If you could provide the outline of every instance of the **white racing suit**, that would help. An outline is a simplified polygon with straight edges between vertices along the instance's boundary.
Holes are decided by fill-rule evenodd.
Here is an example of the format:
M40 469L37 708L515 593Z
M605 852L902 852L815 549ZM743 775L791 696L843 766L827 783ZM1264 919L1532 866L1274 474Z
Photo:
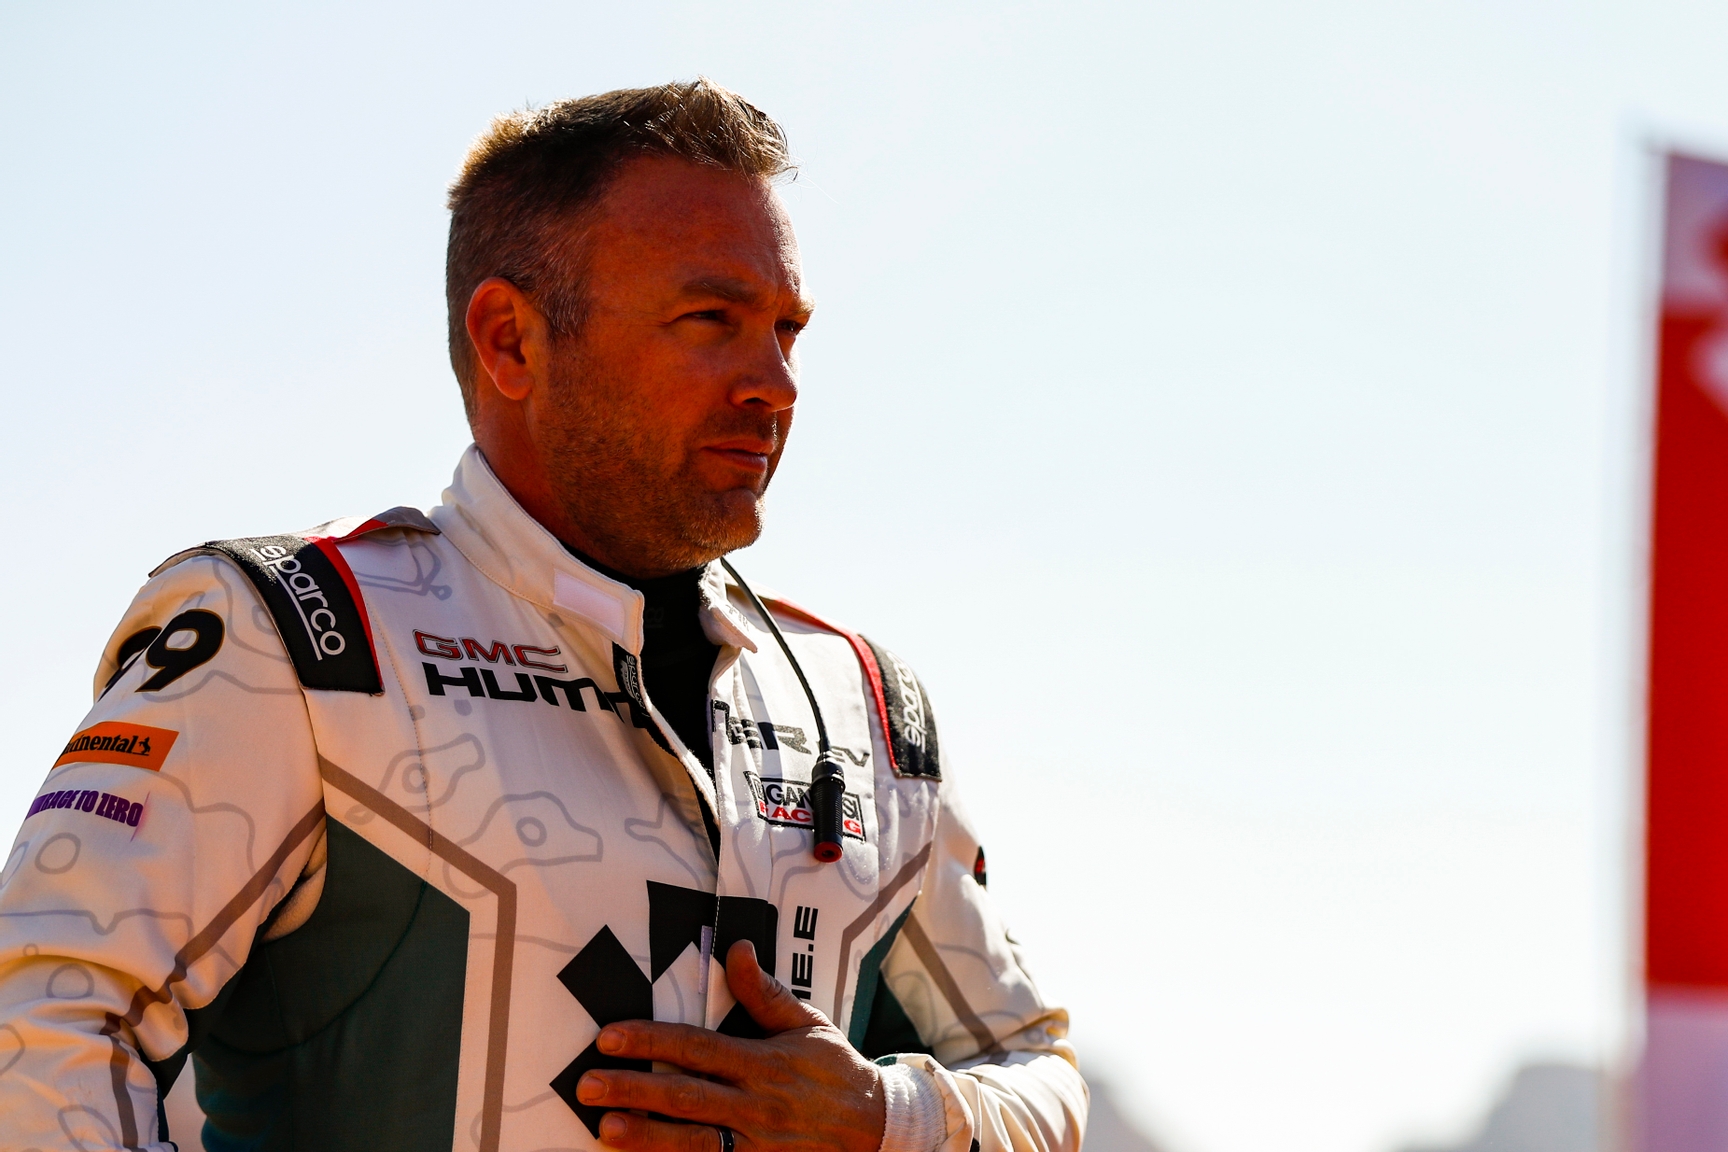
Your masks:
M471 447L440 507L337 522L302 534L215 543L171 557L140 591L102 657L94 707L49 773L0 872L0 1141L6 1148L170 1150L158 1101L191 1055L209 1149L592 1150L600 1112L575 1100L575 1082L588 1067L642 1066L599 1055L594 1036L610 1021L644 1017L760 1036L728 991L720 959L734 940L752 939L763 964L884 1065L888 1152L1077 1150L1088 1099L1065 1036L1067 1014L1041 999L986 895L982 850L939 765L936 729L915 675L887 651L772 598L770 604L814 691L845 772L843 858L828 865L814 859L805 791L817 750L813 712L792 667L743 593L716 562L702 578L703 628L722 651L712 675L712 778L664 720L639 676L643 597L584 566L521 510Z

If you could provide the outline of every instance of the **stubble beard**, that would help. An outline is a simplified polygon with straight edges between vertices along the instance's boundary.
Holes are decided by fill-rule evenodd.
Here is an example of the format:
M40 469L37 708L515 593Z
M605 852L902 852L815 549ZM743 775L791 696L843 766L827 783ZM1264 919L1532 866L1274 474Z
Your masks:
M630 574L650 576L692 569L754 542L761 534L766 477L757 491L746 487L714 492L696 475L688 444L668 444L654 434L651 406L631 384L601 375L604 370L577 352L560 358L553 393L558 399L540 435L548 449L552 482L562 509L607 563ZM735 412L699 430L698 441L741 435L777 440L774 417Z

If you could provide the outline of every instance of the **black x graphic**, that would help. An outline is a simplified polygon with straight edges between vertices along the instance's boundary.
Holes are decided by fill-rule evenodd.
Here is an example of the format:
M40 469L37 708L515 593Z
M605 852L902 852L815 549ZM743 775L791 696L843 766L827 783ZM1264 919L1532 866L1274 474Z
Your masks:
M608 927L603 927L591 940L558 974L559 979L601 1028L621 1020L653 1018L652 984ZM576 1085L587 1070L598 1068L649 1071L650 1062L603 1055L593 1041L551 1083L551 1087L563 1099L595 1137L606 1109L581 1103L576 1096Z
M652 980L658 978L691 943L699 946L703 927L714 925L714 955L722 960L733 941L747 938L754 943L761 966L772 975L775 971L778 909L764 900L742 897L715 898L714 894L648 881L651 977L645 974L608 926L601 928L589 942L558 974L558 978L600 1027L623 1020L653 1018ZM578 1101L575 1088L585 1072L596 1067L650 1071L650 1062L605 1056L592 1041L550 1084L596 1138L605 1109ZM736 1004L716 1030L727 1035L755 1038L765 1035L741 1004Z

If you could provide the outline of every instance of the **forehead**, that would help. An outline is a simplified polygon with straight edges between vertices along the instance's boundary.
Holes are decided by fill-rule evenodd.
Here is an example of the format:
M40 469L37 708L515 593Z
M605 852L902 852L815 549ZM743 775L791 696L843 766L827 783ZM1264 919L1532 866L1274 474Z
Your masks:
M802 288L796 239L781 200L768 181L661 156L629 160L609 184L588 224L589 276L603 281L631 280L645 289L716 279L742 280L765 290L797 296Z

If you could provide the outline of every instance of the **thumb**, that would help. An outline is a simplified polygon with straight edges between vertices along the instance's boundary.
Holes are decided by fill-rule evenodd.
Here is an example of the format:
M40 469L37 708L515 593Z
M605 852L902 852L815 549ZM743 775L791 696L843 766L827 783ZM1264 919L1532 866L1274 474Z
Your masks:
M798 1028L817 1026L828 1023L822 1013L797 998L783 985L760 967L753 943L748 940L738 940L728 949L725 963L728 986L738 1002L743 1005L753 1020L770 1035Z

